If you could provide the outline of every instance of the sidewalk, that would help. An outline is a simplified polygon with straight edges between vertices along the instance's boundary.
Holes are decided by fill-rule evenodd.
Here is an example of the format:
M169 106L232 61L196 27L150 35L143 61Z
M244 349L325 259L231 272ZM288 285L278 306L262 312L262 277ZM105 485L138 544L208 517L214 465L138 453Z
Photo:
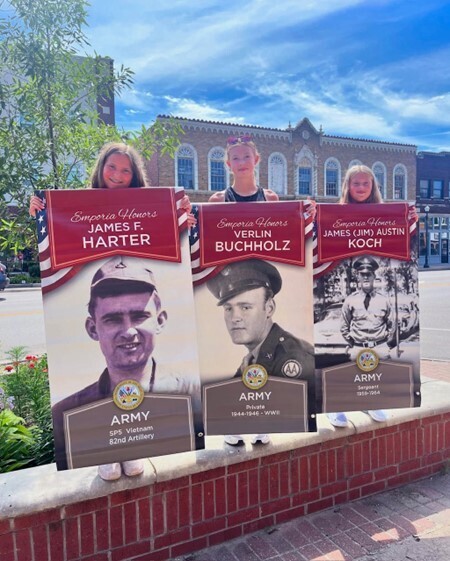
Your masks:
M447 473L329 510L307 516L233 540L221 545L183 557L177 557L174 561L363 561L448 561L450 557L450 474Z
M433 359L422 359L420 363L421 371L421 377L423 376L437 380L448 382L450 382L450 361Z
M450 270L450 263L440 263L436 264L432 263L434 264L430 264L429 268L424 268L423 265L419 265L419 272L425 271L440 270Z

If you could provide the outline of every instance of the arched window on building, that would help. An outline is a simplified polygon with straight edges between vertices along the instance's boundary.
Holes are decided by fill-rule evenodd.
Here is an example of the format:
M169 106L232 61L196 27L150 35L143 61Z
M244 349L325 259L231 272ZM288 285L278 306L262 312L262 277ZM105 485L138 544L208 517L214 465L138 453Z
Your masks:
M386 168L381 162L377 162L373 165L372 169L378 184L383 199L387 198L386 197Z
M340 166L339 161L334 158L329 158L325 163L325 196L335 197L339 196L340 192Z
M360 160L356 159L355 159L350 162L348 167L351 168L353 166L358 165L362 165L362 162Z
M224 160L225 156L225 152L223 148L219 147L213 147L208 154L208 188L212 191L221 191L226 189L228 183L227 178L227 173Z
M182 144L177 151L175 159L175 171L176 185L190 190L198 188L197 175L197 154L194 148L190 145L186 144Z
M255 181L258 186L260 182L260 171L261 159L260 159L257 164L255 168L254 175L255 173Z
M298 166L297 170L298 178L297 176L298 184L298 195L312 195L313 183L313 169L312 162L308 158L304 157L301 160Z
M283 154L279 153L272 153L269 158L268 162L269 174L269 183L268 187L272 190L278 194L286 194L287 176L287 165L286 160Z
M405 200L407 192L407 177L406 170L405 166L401 164L397 164L394 168L393 177L394 193L393 200Z

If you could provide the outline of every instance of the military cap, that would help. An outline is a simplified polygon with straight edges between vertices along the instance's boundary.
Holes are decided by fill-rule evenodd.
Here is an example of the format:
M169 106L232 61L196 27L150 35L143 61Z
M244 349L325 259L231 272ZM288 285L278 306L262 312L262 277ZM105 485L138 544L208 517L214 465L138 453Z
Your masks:
M146 286L152 291L156 289L156 285L154 279L153 272L149 269L148 262L142 259L118 256L104 263L96 272L91 282L91 293L99 292L112 285L121 286L125 283L134 283L135 285Z
M277 269L272 265L264 261L256 259L251 259L232 263L221 270L219 274L207 281L207 287L219 301L217 305L222 306L226 301L235 296L246 291L262 287L271 289L273 294L277 294L281 289L282 281L281 277Z
M379 267L379 265L375 259L369 256L365 256L360 258L355 261L353 267L359 272L372 272L376 271Z

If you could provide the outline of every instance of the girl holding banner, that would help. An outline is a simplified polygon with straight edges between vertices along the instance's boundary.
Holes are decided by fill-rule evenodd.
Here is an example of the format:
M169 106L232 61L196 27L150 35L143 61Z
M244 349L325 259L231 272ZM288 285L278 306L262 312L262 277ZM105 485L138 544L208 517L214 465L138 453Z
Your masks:
M225 153L225 162L233 175L233 185L223 191L218 192L211 196L208 202L216 203L219 202L245 202L268 201L279 201L278 195L270 189L264 189L256 184L255 169L260 159L257 148L251 136L247 135L228 138ZM243 439L242 435L225 435L224 439L227 444L235 446L243 443ZM252 444L259 442L266 445L270 440L268 434L258 434L251 439Z
M144 161L138 152L132 147L122 143L112 142L104 145L101 149L91 175L89 188L96 189L120 189L148 187L148 180L146 175ZM123 473L128 476L137 476L144 471L144 459L138 459L99 465L98 469L99 476L104 480L117 480ZM30 216L35 217L37 212L42 211L45 207L45 201L33 194L30 201L29 210ZM188 213L191 207L189 199L185 194L181 202L181 207ZM196 224L193 215L188 214L188 224Z

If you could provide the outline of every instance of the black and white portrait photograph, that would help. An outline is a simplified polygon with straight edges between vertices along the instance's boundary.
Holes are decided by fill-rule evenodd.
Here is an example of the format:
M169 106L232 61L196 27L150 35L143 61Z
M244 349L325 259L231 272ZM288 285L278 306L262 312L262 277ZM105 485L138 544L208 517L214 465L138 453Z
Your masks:
M418 276L416 261L404 261L367 255L356 257L342 261L328 273L315 280L314 293L314 326L316 361L316 367L321 368L354 360L362 348L374 348L381 360L391 359L397 361L418 364L419 358L419 321Z

